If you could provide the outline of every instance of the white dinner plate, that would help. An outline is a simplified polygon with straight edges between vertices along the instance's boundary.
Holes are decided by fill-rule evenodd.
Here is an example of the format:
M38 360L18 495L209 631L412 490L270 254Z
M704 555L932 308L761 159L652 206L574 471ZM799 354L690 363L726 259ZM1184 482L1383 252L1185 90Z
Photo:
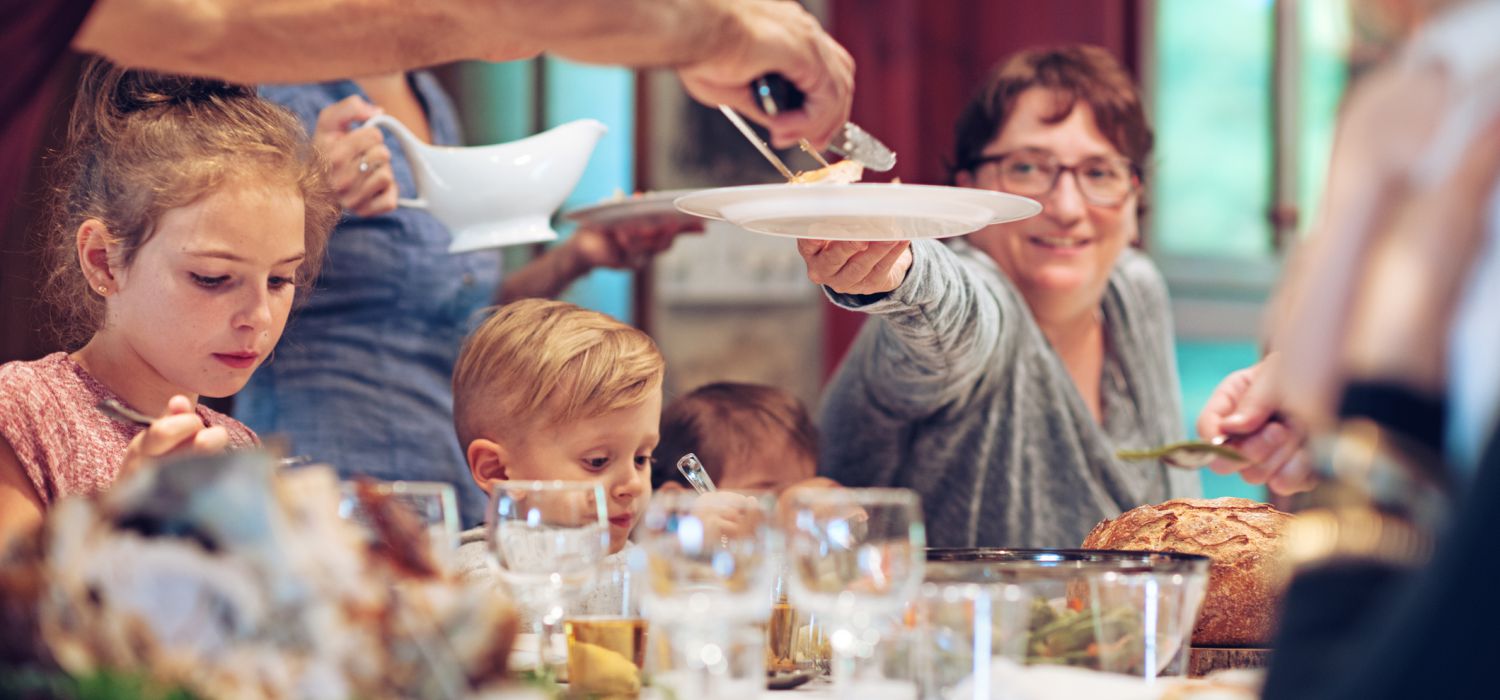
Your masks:
M584 226L604 227L633 219L650 218L663 221L676 219L693 218L675 208L674 202L677 198L698 191L689 189L656 191L623 198L608 200L570 211L563 217Z
M676 198L676 207L684 212L709 219L724 220L751 231L771 235L813 239L878 241L949 237L969 233L989 225L1025 219L1042 211L1039 203L1026 197L980 189L924 185L873 183L827 185L770 184L703 190Z

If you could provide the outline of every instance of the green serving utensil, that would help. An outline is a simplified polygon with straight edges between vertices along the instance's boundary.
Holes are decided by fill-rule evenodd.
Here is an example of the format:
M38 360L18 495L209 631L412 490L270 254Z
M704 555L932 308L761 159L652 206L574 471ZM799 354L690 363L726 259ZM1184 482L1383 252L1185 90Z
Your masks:
M1231 438L1225 434L1208 441L1196 440L1183 441L1145 450L1122 450L1115 452L1118 458L1127 461L1140 461L1159 460L1171 466L1187 469L1196 469L1206 466L1218 458L1241 462L1249 461L1242 453L1226 444Z

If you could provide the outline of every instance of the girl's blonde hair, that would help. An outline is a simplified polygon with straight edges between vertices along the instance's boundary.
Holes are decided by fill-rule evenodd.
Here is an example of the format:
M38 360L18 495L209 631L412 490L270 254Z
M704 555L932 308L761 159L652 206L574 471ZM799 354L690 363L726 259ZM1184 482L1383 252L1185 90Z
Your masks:
M194 203L227 183L291 187L303 198L306 259L297 274L298 285L308 285L319 270L329 234L341 211L327 179L323 161L317 156L303 127L291 113L255 95L254 88L212 80L126 69L96 57L85 67L71 114L66 147L59 157L60 183L54 217L52 255L47 296L59 313L56 328L64 345L78 346L98 329L103 319L104 301L92 293L76 258L76 231L88 218L102 221L120 252L111 264L129 268L141 246L149 240L165 212Z
M502 307L466 340L457 362L453 380L456 431L463 447L480 438L517 440L533 428L570 423L641 404L661 389L665 363L656 345L647 334L605 315L564 302L528 298Z

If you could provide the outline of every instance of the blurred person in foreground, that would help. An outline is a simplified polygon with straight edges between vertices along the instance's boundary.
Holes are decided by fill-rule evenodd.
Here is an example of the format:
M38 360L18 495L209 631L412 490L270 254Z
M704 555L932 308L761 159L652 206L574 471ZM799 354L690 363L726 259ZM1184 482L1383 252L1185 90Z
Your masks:
M1313 237L1299 251L1279 297L1271 343L1280 356L1243 395L1261 414L1276 410L1312 430L1318 485L1307 497L1287 541L1296 568L1265 692L1267 698L1339 698L1480 697L1495 692L1489 669L1500 611L1493 593L1493 536L1500 527L1500 450L1493 409L1500 387L1494 310L1500 306L1500 266L1496 256L1500 170L1500 89L1490 76L1500 69L1500 1L1386 1L1355 4L1361 22L1374 17L1410 38L1398 57L1357 84L1340 119L1323 218Z
M1224 379L1197 420L1202 437L1232 434L1249 463L1216 462L1211 468L1221 473L1239 472L1249 483L1265 483L1273 492L1288 494L1311 489L1316 482L1311 455L1304 447L1306 429L1327 430L1333 418L1342 371L1333 352L1311 348L1350 327L1357 283L1378 238L1378 224L1398 209L1398 195L1415 185L1429 187L1456 166L1456 157L1477 140L1486 104L1495 104L1500 55L1492 38L1500 26L1493 0L1362 0L1351 5L1354 23L1372 44L1387 46L1396 58L1377 68L1351 90L1339 122L1324 200L1310 236L1290 260L1288 282L1279 290L1270 317L1280 320L1265 361ZM1452 309L1443 311L1444 326L1427 328L1428 340L1445 348L1443 363L1452 369L1442 389L1448 412L1440 442L1444 455L1461 474L1472 474L1500 412L1500 327L1492 311L1500 300L1500 199L1476 205L1485 208L1488 232L1458 259L1474 271L1444 281L1458 283ZM1297 361L1287 362L1281 349L1292 349Z

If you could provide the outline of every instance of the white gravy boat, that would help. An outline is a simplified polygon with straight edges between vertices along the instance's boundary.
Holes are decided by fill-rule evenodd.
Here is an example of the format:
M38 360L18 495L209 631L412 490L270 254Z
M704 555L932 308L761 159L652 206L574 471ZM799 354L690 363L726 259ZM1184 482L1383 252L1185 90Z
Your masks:
M594 149L607 128L595 119L579 119L516 141L486 146L468 147L432 146L421 141L396 119L382 113L365 123L389 128L399 139L411 164L417 188L417 198L397 200L399 205L427 210L449 228L453 235L449 253L556 240L559 236L550 226L551 216L577 184Z

